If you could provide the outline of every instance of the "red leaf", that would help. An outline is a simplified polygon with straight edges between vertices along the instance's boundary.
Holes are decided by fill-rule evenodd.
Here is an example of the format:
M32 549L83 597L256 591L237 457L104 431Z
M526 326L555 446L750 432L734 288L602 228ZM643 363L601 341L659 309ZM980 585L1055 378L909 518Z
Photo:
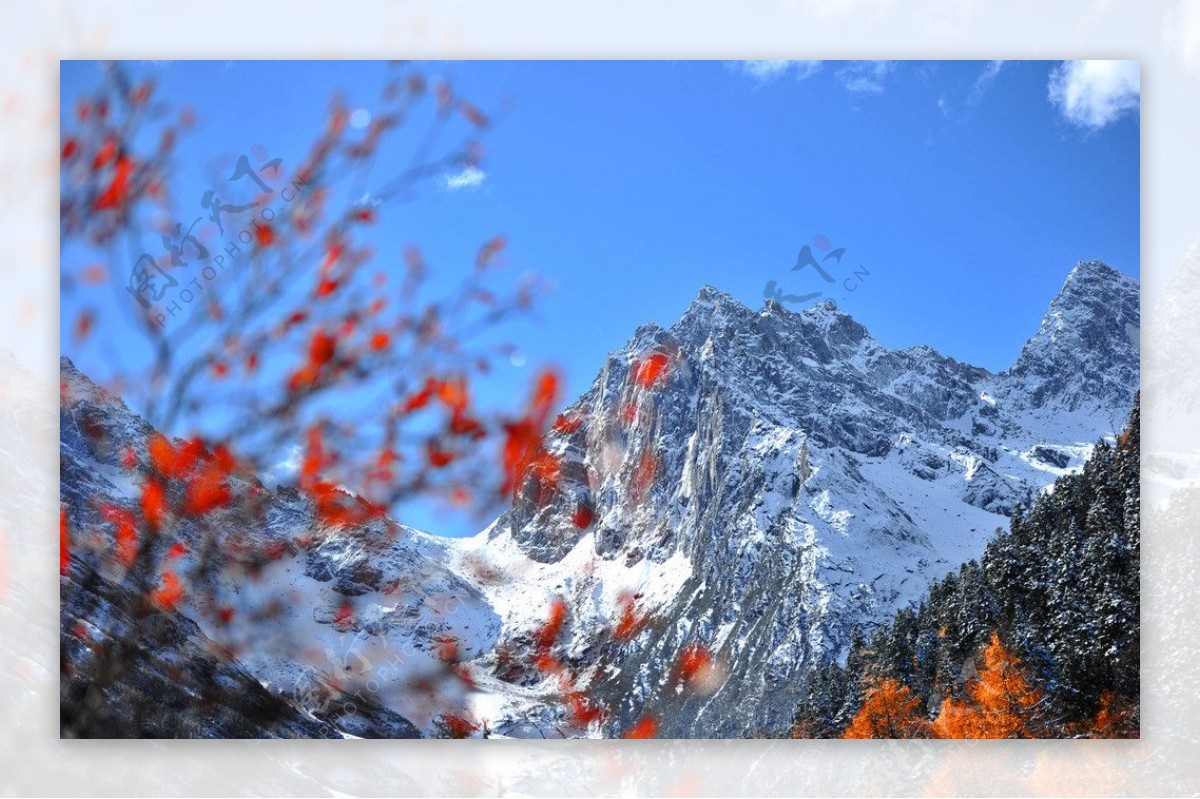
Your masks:
M622 737L628 739L649 739L656 737L658 725L656 719L652 716L645 716L625 732Z
M627 593L618 598L621 609L621 616L614 630L614 636L619 640L624 641L635 637L641 630L644 625L644 619L640 618L635 607L635 598Z
M684 647L681 653L678 665L679 678L687 685L694 688L705 680L709 673L713 663L712 655L704 646L698 643L693 643Z
M428 461L433 468L442 468L450 464L455 458L454 454L441 448L435 441L428 441L426 445Z
M480 268L486 268L493 265L507 244L505 236L501 235L497 235L484 244L479 251L476 261L476 265Z
M275 238L273 230L269 225L256 225L256 239L258 247L266 247L273 243Z
M390 343L390 338L387 333L379 332L374 334L370 342L370 348L375 351L381 351L387 348Z
M552 647L560 633L565 622L567 613L567 605L561 597L556 597L551 603L547 620L534 635L534 640L539 649L544 651Z
M120 207L126 202L129 191L129 178L133 170L133 162L125 156L120 156L117 160L113 179L106 191L97 198L94 205L95 209L99 210Z
M143 486L141 498L142 514L151 532L157 532L161 527L167 512L167 504L165 494L161 484L153 479L147 479Z
M451 663L456 662L460 660L459 647L458 643L455 639L448 637L442 637L435 640L438 645L436 654L438 659L444 662Z
M60 509L60 575L66 575L69 571L69 566L70 548L68 519L66 508Z
M634 501L640 501L647 491L656 480L659 464L657 457L652 452L644 451L633 474L631 488Z
M645 388L652 388L666 376L670 360L668 354L656 351L635 365L633 370L635 383Z
M115 537L116 541L116 554L119 561L127 568L133 565L138 553L139 542L136 529L132 521L123 517L117 528Z
M197 441L193 441L178 448L172 445L163 435L155 433L151 438L148 444L150 462L153 468L165 477L182 478L189 474L201 450L201 444Z
M77 318L74 329L74 335L77 341L81 341L89 335L94 325L95 315L93 311L89 309L80 313Z
M334 616L332 624L335 630L342 632L352 629L354 622L354 614L353 609L349 602L343 602Z
M571 712L572 719L578 724L585 726L593 722L602 721L606 714L603 709L592 699L583 692L572 692L567 695L566 700Z
M487 127L488 123L487 117L476 107L471 103L463 101L459 106L459 110L468 121L474 126L481 129Z
M184 512L190 515L201 515L218 508L227 506L231 500L230 490L224 481L225 473L218 467L208 467L189 482Z
M310 344L310 349L309 353L311 362L318 367L328 363L334 356L336 349L336 341L332 336L318 331L314 336Z
M150 598L152 603L162 611L173 611L184 596L184 591L182 583L173 571L169 570L163 573L160 586L153 591Z
M582 504L577 507L572 517L572 521L575 526L580 529L586 529L591 526L594 518L594 510L588 505Z
M438 398L450 409L457 411L465 409L469 402L465 379L461 377L455 377L448 380L435 382L435 392Z
M442 717L443 723L451 736L456 739L461 739L469 737L472 733L478 730L478 726L465 719L455 715L446 715Z
M582 426L582 420L580 417L573 415L560 414L553 425L553 429L558 432L565 434L570 434L578 431Z
M93 160L92 166L93 170L97 170L101 169L111 161L115 156L117 151L117 144L115 139L110 137L105 139Z

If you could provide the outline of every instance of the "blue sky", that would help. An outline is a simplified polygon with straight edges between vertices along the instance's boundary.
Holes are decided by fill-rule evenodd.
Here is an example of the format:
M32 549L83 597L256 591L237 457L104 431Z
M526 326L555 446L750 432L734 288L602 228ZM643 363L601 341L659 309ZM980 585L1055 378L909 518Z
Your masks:
M379 226L380 250L417 242L442 280L469 266L480 243L498 232L509 238L505 270L538 273L554 287L534 318L504 331L525 352L525 366L507 366L488 386L499 395L515 392L538 362L561 365L570 398L585 390L609 352L620 347L640 323L675 321L705 283L758 307L769 279L792 295L823 291L891 347L927 344L964 361L999 371L1011 363L1076 260L1100 258L1136 278L1139 270L1139 121L1136 65L1037 62L452 62L428 65L500 121L486 137L488 155L481 173L446 174ZM330 95L341 90L352 108L370 105L383 83L386 66L370 62L181 62L137 65L134 71L154 77L159 95L195 108L198 127L180 142L181 183L200 194L211 162L261 144L294 165L324 118ZM812 269L790 272L800 249L820 234L846 251L839 265L825 263L837 282L827 285ZM83 370L101 377L106 367L97 347L74 351L69 332L75 303L113 301L97 297L64 297L61 344ZM63 62L61 83L66 115L75 97L100 79L94 62ZM418 511L415 520L451 532L467 532L472 523ZM64 250L64 268L75 268L96 254Z

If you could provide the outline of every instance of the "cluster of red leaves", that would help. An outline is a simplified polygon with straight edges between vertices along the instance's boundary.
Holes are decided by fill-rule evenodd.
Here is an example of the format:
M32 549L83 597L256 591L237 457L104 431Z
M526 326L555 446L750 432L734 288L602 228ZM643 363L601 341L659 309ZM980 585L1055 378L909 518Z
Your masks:
M60 154L61 180L61 218L64 231L98 244L107 243L128 224L140 200L163 198L163 167L172 150L179 131L188 126L189 121L184 114L176 120L166 120L159 107L149 104L153 89L148 82L131 84L122 65L107 65L104 81L96 94L78 103L75 118L65 127ZM158 126L156 137L145 130L151 123Z
M307 430L305 453L298 476L298 485L313 502L317 519L325 525L332 527L351 527L385 515L385 509L360 496L353 495L329 480L323 479L323 474L337 462L338 456L326 447L324 429L319 425L315 425Z
M538 480L542 489L554 489L562 472L559 459L543 450L543 439L546 423L560 392L558 376L552 372L546 370L539 377L525 413L521 418L505 424L506 439L502 452L502 463L504 474L503 493L507 496L515 495L526 475L530 473Z
M480 729L477 725L458 715L449 714L441 716L441 722L452 739L462 739L470 737L472 733L476 732Z

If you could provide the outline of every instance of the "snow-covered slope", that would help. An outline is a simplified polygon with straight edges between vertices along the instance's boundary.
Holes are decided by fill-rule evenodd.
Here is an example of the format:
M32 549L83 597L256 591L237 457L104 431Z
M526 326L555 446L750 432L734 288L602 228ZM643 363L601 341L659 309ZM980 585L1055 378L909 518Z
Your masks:
M1013 368L996 375L922 347L891 351L830 302L795 313L771 302L757 311L708 286L670 329L646 324L604 364L591 388L570 407L545 443L555 475L528 475L511 508L473 540L440 540L381 519L349 529L324 529L301 496L273 491L261 527L248 532L254 547L283 543L290 555L270 561L251 581L216 577L209 589L252 607L282 607L268 640L239 640L239 625L214 624L210 607L182 607L209 636L235 651L247 672L314 718L349 695L372 704L371 720L391 711L431 735L452 715L492 734L519 736L619 735L649 717L658 735L734 737L786 731L809 671L845 655L853 628L878 623L923 594L929 582L977 554L1015 506L1085 460L1095 439L1112 433L1126 416L1138 384L1137 283L1094 260L1077 265ZM110 438L131 442L142 460L149 428L116 401L103 397L64 360L63 457L63 500L75 517L99 525L92 497L133 503L140 477L101 445ZM386 734L387 724L335 723L344 734ZM704 679L690 679L701 660ZM247 625L240 635L263 635Z

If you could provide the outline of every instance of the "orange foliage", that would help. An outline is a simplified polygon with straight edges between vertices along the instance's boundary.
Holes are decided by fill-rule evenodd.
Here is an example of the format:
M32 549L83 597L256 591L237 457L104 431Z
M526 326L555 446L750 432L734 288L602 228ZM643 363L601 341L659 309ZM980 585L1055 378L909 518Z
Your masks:
M570 711L572 720L578 724L586 726L594 722L602 721L606 715L603 708L585 693L576 691L569 693L566 697L567 705Z
M1037 709L1043 697L1043 692L1029 681L1018 659L1002 643L994 632L983 652L980 674L967 687L972 702L957 702L952 699L945 700L933 727L934 734L941 738L1038 738Z
M547 422L550 411L559 394L558 377L552 371L544 371L539 377L524 417L516 421L505 424L506 440L501 454L504 477L502 492L506 495L515 495L526 472L542 455L542 434ZM557 459L550 460L540 459L538 476L544 483L549 481L557 484L558 468Z
M184 477L192 470L192 466L196 461L197 451L196 447L184 445L177 448L161 433L151 435L148 447L150 451L150 463L163 477Z
M920 711L920 699L914 695L909 687L894 679L887 678L877 681L869 687L863 705L841 737L849 739L895 739L928 737L929 724Z
M1123 738L1135 738L1139 736L1137 706L1116 699L1110 691L1105 691L1101 698L1101 706L1088 732L1089 737L1110 739Z

